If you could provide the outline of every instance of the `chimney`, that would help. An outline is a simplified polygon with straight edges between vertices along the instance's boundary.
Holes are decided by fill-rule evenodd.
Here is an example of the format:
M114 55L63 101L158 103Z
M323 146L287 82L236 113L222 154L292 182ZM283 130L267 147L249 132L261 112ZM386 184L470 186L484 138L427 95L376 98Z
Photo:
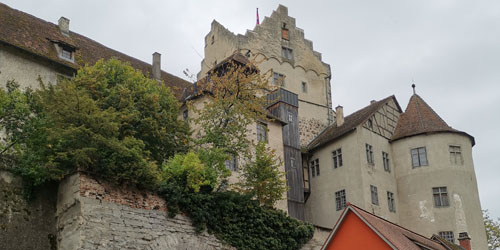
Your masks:
M153 54L152 72L152 77L158 81L160 82L161 80L161 54L157 52L156 52L154 53Z
M469 237L467 232L461 232L460 234L459 232L459 236L458 240L460 245L461 246L467 250L471 250L471 244L470 242L471 238Z
M70 20L64 17L60 17L60 19L58 21L58 26L61 33L62 34L68 37L69 37L69 24Z
M370 104L372 104L376 103L376 100L372 100L371 99Z
M344 121L343 107L339 105L339 106L336 107L336 121L337 127L341 127L339 126L343 125Z

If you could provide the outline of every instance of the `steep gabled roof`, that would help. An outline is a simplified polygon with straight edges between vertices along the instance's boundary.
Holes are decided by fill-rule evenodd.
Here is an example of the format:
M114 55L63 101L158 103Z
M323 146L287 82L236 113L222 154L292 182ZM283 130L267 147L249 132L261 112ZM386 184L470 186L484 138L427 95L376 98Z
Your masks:
M393 95L379 101L371 103L371 104L359 110L344 118L344 122L341 126L337 127L336 123L332 124L320 133L316 138L311 141L307 147L308 150L312 150L324 145L329 142L334 140L353 131L360 125L368 119L378 110L390 100L392 99L396 104L400 112L402 111L394 95Z
M452 128L418 95L414 94L410 99L407 107L404 113L400 117L394 133L391 139L393 141L421 134L436 133L447 132L463 134L470 138L473 146L475 143L473 137L466 133Z
M382 218L372 214L352 204L348 203L341 216L334 227L332 231L323 245L322 249L326 248L331 240L339 229L347 213L353 213L360 218L363 222L389 245L394 249L415 250L422 250L421 246L434 250L450 250L459 249L457 245L449 242L449 246L438 241L433 240L388 221Z
M104 59L115 58L128 63L133 67L141 71L146 75L152 75L152 66L149 64L109 48L95 41L77 33L71 32L69 37L61 34L57 25L38 18L29 14L11 8L4 4L0 3L0 42L12 46L61 65L75 70L86 64L92 65L100 59ZM162 70L161 77L165 84L173 90L177 98L181 97L184 88L192 84L180 78L163 71ZM76 48L75 63L59 58L55 49L54 42L62 43L70 46Z

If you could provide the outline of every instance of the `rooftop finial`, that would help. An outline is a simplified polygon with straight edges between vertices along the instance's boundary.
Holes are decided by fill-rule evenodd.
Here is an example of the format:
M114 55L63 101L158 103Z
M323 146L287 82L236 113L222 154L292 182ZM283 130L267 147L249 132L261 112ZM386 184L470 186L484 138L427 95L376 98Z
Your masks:
M412 77L412 85L411 85L413 89L413 94L415 95L416 94L415 87L416 87L414 79Z

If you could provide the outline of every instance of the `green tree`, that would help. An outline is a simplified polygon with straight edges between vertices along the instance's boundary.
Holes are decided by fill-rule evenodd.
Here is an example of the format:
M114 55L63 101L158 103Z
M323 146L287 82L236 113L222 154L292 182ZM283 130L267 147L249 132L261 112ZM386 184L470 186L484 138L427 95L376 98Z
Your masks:
M285 173L279 170L282 163L280 159L276 156L275 151L267 147L265 142L259 142L256 147L255 157L242 167L242 179L238 185L243 191L251 194L262 205L272 207L277 201L281 199L283 194L286 190L285 179Z
M178 119L178 103L169 89L148 78L128 65L114 59L107 61L98 61L93 67L86 66L80 69L75 77L70 80L63 80L59 84L46 86L41 82L41 88L33 93L30 116L40 119L37 129L23 134L24 137L16 151L17 159L17 170L35 185L51 180L59 180L68 173L77 169L103 177L116 183L125 183L154 188L160 181L159 165L177 152L186 151L189 137L187 125Z
M485 226L488 245L489 249L496 249L500 248L500 220L498 217L496 220L492 219L489 215L488 210L483 210L483 218Z
M248 138L249 130L249 126L259 120L266 120L266 100L265 93L273 88L268 82L268 76L259 73L255 66L250 62L246 65L242 65L234 63L229 63L225 66L212 71L207 77L199 82L199 93L205 93L208 99L202 109L196 109L193 105L189 105L197 114L197 118L193 121L201 128L199 138L197 145L204 147L218 148L229 154L240 156L247 157L250 151L252 145Z

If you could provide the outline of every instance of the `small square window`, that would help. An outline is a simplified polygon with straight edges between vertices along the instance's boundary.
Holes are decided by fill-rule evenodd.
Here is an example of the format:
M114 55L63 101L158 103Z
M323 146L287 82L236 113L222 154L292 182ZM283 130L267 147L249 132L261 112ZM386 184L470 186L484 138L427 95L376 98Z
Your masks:
M447 190L447 187L434 187L433 189L432 187L434 202L435 207L447 207L449 206L449 202Z
M454 243L454 235L453 231L440 231L442 232L438 232L439 236L452 243Z

